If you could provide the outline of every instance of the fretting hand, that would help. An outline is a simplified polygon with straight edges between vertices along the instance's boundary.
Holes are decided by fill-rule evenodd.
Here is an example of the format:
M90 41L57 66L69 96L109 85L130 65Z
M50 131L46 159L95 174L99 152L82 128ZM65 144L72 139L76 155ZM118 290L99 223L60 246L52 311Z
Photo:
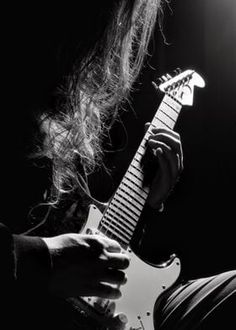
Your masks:
M152 174L150 188L150 192L147 201L149 205L153 208L161 208L161 206L172 190L177 181L179 176L183 169L183 154L181 142L179 134L169 129L165 128L153 128L151 132L152 133L148 141L148 146L149 150L148 153L152 155L148 160L147 169L149 170L151 166ZM146 130L150 124L146 123Z

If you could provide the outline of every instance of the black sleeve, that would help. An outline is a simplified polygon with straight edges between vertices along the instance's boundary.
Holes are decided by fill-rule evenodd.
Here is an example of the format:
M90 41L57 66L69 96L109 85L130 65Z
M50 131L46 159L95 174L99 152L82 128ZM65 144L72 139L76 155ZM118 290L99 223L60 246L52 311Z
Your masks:
M32 290L36 291L47 290L47 286L50 274L51 266L51 262L48 249L45 243L41 238L22 235L16 235L12 234L6 225L0 224L0 284L1 290L7 291L11 292L12 288L20 287L24 291Z
M4 225L0 223L0 287L4 286L5 288L10 287L13 282L15 279L15 264L14 245L13 238L9 229Z
M44 241L39 237L31 237L24 235L16 235L12 234L7 226L0 224L0 328L8 329L19 328L24 328L25 330L32 329L32 323L34 329L42 329L48 317L47 310L51 311L49 307L51 302L48 293L48 282L50 277L51 265L50 255L47 247Z
M14 246L15 254L15 273L17 286L21 286L24 291L33 290L35 293L45 291L43 292L47 292L48 284L51 268L51 261L48 249L44 241L40 237L36 237L21 235L13 235Z

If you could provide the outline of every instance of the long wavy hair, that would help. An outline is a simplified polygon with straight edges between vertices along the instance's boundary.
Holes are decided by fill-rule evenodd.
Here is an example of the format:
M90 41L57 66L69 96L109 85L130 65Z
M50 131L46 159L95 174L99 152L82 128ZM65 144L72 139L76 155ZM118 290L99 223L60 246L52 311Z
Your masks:
M41 153L51 159L53 172L53 202L58 202L61 196L78 188L81 184L81 172L86 176L93 172L97 166L101 165L103 153L101 143L123 102L127 100L133 84L140 72L159 9L161 5L161 0L100 0L98 4L93 4L95 14L84 36L80 31L81 37L77 39L76 23L69 34L65 34L60 46L60 56L63 63L64 77L56 93L56 103L52 109L41 116L41 126L45 135L43 149Z

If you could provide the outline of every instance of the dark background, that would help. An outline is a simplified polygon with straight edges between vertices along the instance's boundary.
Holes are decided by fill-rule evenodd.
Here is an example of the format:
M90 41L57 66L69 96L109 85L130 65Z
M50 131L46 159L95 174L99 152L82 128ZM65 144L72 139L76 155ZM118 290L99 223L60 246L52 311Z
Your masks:
M165 203L165 211L161 214L146 211L146 233L140 252L154 262L165 253L177 252L181 257L184 273L194 277L236 268L235 247L235 207L236 161L236 111L235 107L236 75L236 0L172 0L170 5L164 7L163 29L165 40L159 29L158 24L150 46L150 53L131 98L131 106L126 106L126 111L120 113L121 121L116 122L111 133L111 138L115 152L106 152L106 163L110 171L110 175L102 171L95 173L91 179L91 190L94 196L106 202L114 191L128 166L144 134L144 123L151 120L163 96L152 87L151 81L178 67L184 69L193 68L204 77L206 84L205 89L196 89L193 107L184 107L175 128L180 133L183 145L185 169L174 191ZM4 86L2 93L1 133L1 191L3 196L1 206L1 221L10 222L15 226L24 218L20 213L20 208L28 211L27 203L33 199L38 201L38 192L44 191L44 182L39 174L36 182L34 170L27 168L21 168L19 164L26 161L21 159L26 144L24 138L33 135L25 129L30 126L27 109L32 110L32 99L38 99L43 92L40 86L51 87L46 85L45 76L54 76L54 67L48 59L51 46L51 35L47 35L47 25L44 16L40 17L37 6L29 20L27 9L20 4L20 11L17 7L10 8L3 23L2 54L1 79ZM42 46L32 31L36 24L40 33L42 27L49 43ZM55 38L61 34L56 29Z
M235 99L236 89L236 0L183 0L173 1L164 10L163 30L166 42L160 32L158 24L150 49L153 55L149 59L137 84L132 100L132 108L120 116L124 124L119 123L115 125L111 134L114 145L120 151L107 154L107 163L111 170L111 175L98 173L93 189L97 198L107 200L117 185L129 163L143 135L144 123L151 120L163 96L157 94L151 85L151 81L178 67L185 69L192 68L202 75L206 83L205 89L195 89L194 106L183 108L175 129L181 134L184 153L184 171L174 191L166 203L164 212L159 215L147 214L148 222L142 248L142 252L154 262L162 249L177 252L182 257L184 272L193 277L235 268L235 231L234 226L235 218L236 150L236 103Z

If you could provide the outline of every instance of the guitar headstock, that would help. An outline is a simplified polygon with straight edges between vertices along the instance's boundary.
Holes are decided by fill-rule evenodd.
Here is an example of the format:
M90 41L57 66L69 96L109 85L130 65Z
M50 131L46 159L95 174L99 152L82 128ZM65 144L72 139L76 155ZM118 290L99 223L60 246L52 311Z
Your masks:
M175 70L176 75L173 78L171 75L167 74L163 76L159 79L161 83L158 85L154 82L152 82L155 88L160 90L166 94L170 96L183 105L192 105L193 103L194 87L196 86L202 88L205 86L205 82L203 78L197 73L193 70L186 70L182 72L180 69Z

